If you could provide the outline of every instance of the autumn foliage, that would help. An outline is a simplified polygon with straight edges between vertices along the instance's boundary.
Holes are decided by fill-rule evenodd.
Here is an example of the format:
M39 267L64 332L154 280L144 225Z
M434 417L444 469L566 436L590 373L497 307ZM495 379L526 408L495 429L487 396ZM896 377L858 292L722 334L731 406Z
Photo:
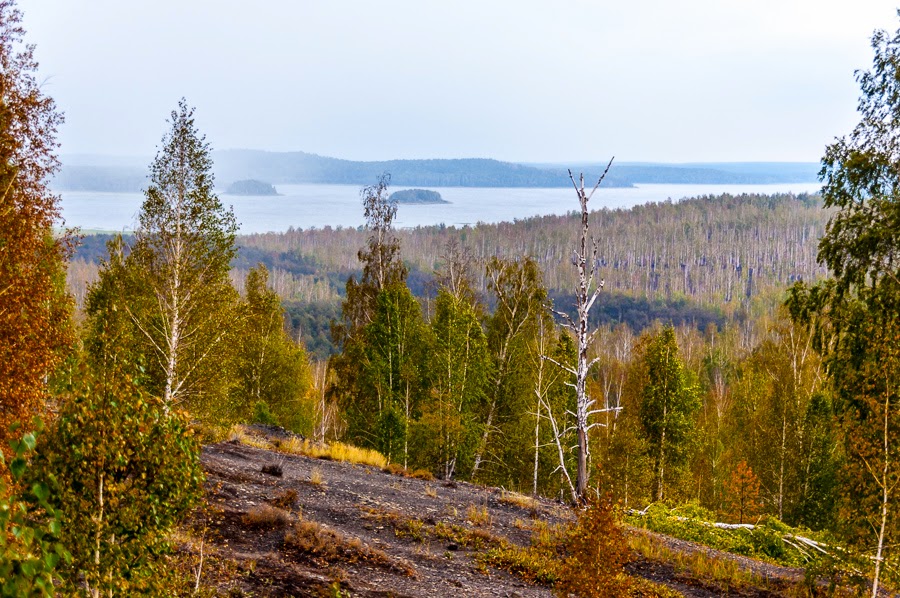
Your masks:
M59 217L58 197L51 194L47 186L48 178L58 168L56 130L62 119L52 99L43 95L35 76L37 65L30 46L24 45L20 13L11 0L0 0L0 446L5 446L10 423L17 421L31 421L31 416L40 410L46 395L46 379L60 360L61 352L72 340L70 323L71 303L65 288L64 260L69 246L69 236L54 237L52 227Z
M741 524L745 523L751 518L759 514L760 507L759 496L760 484L758 479L746 461L742 460L737 464L730 477L725 484L725 494L727 502L727 516Z
M608 496L591 502L579 513L577 524L571 527L565 539L566 557L560 572L560 578L555 587L556 595L566 597L574 595L584 598L619 596L628 595L630 580L624 573L624 566L629 559L629 549L622 531L615 519L611 500Z

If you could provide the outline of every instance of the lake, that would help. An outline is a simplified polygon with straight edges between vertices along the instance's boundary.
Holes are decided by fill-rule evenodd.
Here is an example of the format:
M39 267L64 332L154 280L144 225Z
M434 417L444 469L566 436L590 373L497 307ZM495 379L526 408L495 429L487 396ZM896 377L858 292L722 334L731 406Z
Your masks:
M395 223L396 227L411 227L441 224L459 226L510 221L541 215L562 214L579 209L576 195L573 188L435 188L449 204L400 205ZM219 195L225 205L232 205L242 233L282 232L290 228L356 227L364 224L359 185L276 185L280 196L250 197ZM815 183L785 183L766 185L682 185L668 184L642 185L631 188L599 188L590 203L591 209L612 208L628 208L639 204L707 195L754 193L760 194L817 192L822 185ZM67 227L77 227L84 230L127 231L135 228L143 195L137 193L62 192L62 213Z

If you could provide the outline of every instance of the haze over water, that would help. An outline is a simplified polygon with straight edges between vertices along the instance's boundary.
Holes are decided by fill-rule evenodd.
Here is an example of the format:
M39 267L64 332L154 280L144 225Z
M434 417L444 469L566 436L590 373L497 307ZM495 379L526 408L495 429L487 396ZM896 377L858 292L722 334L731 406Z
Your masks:
M573 188L454 188L435 188L449 204L399 205L395 226L401 228L442 224L455 227L516 220L541 215L560 215L579 209ZM358 227L365 224L358 185L276 185L280 196L250 197L218 195L225 205L232 205L242 234L282 232L290 228ZM784 183L767 185L679 185L673 184L641 185L631 188L599 188L591 201L591 209L629 208L640 204L707 195L754 193L760 194L817 192L821 185L817 183ZM86 231L126 231L135 229L143 195L134 193L62 192L62 210L66 227L78 227Z

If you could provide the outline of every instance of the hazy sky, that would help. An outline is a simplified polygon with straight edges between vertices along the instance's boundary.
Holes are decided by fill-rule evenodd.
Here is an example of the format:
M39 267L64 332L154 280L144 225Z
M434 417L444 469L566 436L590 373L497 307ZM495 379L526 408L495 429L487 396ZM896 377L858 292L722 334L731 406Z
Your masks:
M166 127L165 119L182 95L197 108L197 122L214 147L304 151L353 159L433 157L492 157L504 160L562 162L606 159L662 161L819 160L825 144L853 128L858 90L853 71L871 65L870 37L875 28L896 30L896 0L792 0L438 1L242 0L20 0L29 42L36 44L45 89L66 113L61 152L152 155Z

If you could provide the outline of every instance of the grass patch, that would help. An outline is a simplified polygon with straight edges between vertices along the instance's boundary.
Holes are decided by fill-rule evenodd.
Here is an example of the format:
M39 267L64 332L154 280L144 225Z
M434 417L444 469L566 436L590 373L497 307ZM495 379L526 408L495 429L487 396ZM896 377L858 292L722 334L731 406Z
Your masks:
M252 528L267 528L271 529L284 527L291 523L291 516L287 511L269 504L265 503L252 508L242 516L242 523L246 526Z
M284 453L356 464L368 465L380 468L386 467L388 463L387 459L380 453L374 450L361 448L338 442L327 444L318 444L309 440L293 437L275 442L271 442L267 439L247 432L246 426L236 425L231 428L229 436L229 441L267 450L273 450Z
M316 486L322 486L326 483L319 468L313 468L309 476L309 482Z
M677 572L706 582L710 582L721 591L726 593L750 587L767 590L772 589L769 580L750 571L741 569L735 561L711 556L702 551L688 552L673 550L649 535L637 531L628 536L628 545L634 552L651 561L663 562L673 565Z
M467 510L467 521L474 526L481 527L490 527L492 523L492 518L486 506L479 507L475 505L470 505Z
M230 430L228 437L228 441L230 442L267 450L271 450L275 447L267 439L248 433L243 425L234 425Z
M538 583L548 585L554 584L559 578L559 569L560 563L555 554L532 546L524 548L504 541L498 546L491 548L476 556L476 562L517 575L530 583Z
M534 498L515 492L503 490L499 499L499 501L502 503L525 509L532 511L537 511L541 504Z
M283 549L287 552L299 553L325 565L364 562L380 567L396 571L411 577L415 576L415 570L408 562L391 558L381 550L369 547L357 538L349 538L312 521L298 521L285 533Z

